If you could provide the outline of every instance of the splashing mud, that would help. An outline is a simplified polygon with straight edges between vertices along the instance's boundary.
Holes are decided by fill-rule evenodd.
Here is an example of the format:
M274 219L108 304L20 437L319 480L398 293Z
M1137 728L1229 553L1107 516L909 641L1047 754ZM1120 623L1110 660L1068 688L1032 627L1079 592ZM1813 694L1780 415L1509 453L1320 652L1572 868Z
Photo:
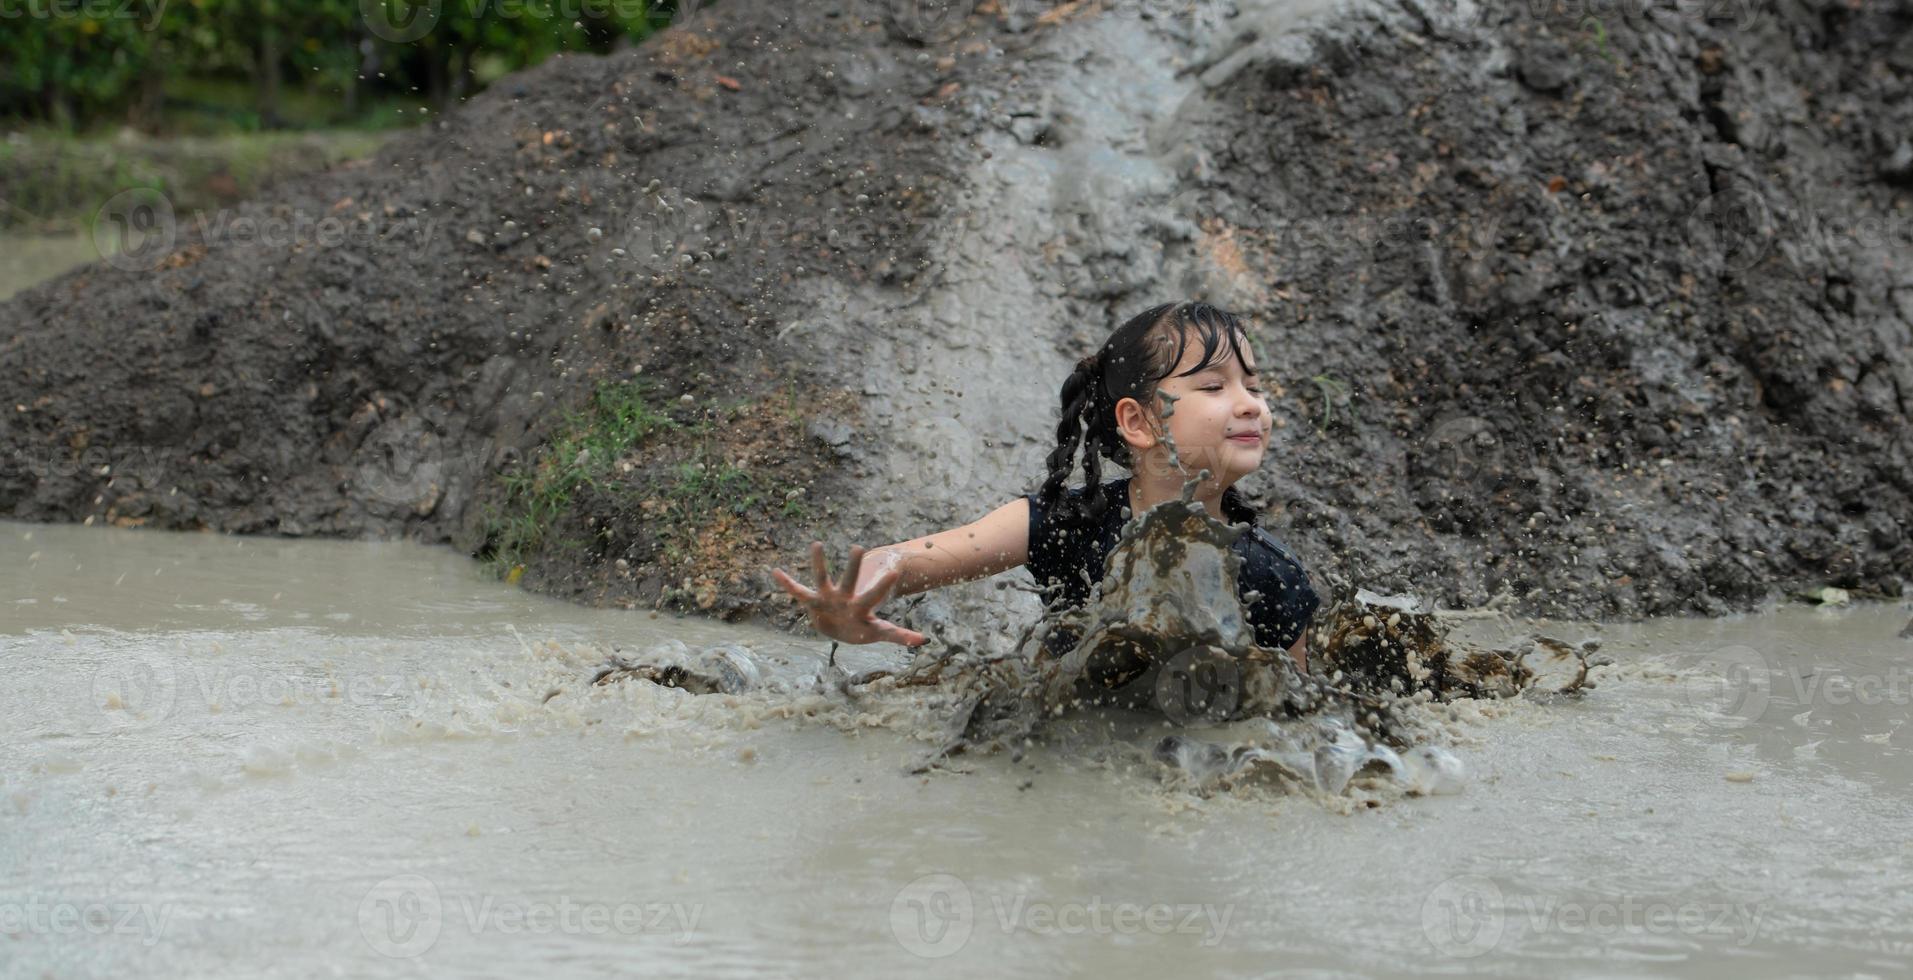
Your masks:
M1125 526L1098 588L1081 608L1057 611L1033 624L1007 655L981 655L961 647L903 674L877 668L854 676L830 661L798 680L771 683L772 693L809 693L842 703L929 687L951 711L946 742L924 769L963 752L1020 751L1041 735L1044 723L1075 711L1142 711L1178 726L1136 755L1166 767L1165 779L1205 792L1252 783L1339 795L1357 783L1415 794L1458 792L1464 780L1460 762L1436 744L1420 706L1457 698L1574 697L1593 687L1588 672L1604 663L1593 640L1577 645L1535 635L1509 649L1482 649L1452 638L1446 621L1413 598L1342 589L1312 628L1313 670L1302 671L1286 652L1260 646L1236 596L1241 560L1230 547L1249 528L1216 520L1192 496L1204 474L1185 483L1182 496L1153 506ZM672 640L633 660L616 657L593 677L594 684L636 678L697 693L742 693L767 687L748 650L730 643L696 653Z

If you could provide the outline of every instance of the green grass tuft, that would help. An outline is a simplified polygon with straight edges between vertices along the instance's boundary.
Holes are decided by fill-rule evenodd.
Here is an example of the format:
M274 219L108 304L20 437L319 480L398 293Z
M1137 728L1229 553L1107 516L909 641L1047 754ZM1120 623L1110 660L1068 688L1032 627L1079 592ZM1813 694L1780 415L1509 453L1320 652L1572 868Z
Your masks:
M602 383L593 391L583 410L566 414L555 436L532 466L503 474L504 504L487 525L491 564L500 575L515 581L525 561L545 544L548 530L560 520L581 488L601 484L619 458L656 432L676 427L677 423L648 403L646 385L639 381Z
M713 514L727 512L739 516L773 507L781 519L802 519L808 514L801 489L780 487L762 475L732 464L710 448L712 422L678 423L654 406L648 386L642 380L600 383L581 410L567 414L533 463L502 475L503 501L487 523L487 548L481 554L496 575L515 582L528 562L542 553L579 546L578 542L553 540L552 529L559 526L583 490L612 494L635 508L648 503L644 521L655 533L666 562L674 564L691 559L699 530L709 525ZM651 439L665 432L694 444L689 459L641 481L612 472L616 464ZM615 534L615 528L600 527L596 536L609 541Z

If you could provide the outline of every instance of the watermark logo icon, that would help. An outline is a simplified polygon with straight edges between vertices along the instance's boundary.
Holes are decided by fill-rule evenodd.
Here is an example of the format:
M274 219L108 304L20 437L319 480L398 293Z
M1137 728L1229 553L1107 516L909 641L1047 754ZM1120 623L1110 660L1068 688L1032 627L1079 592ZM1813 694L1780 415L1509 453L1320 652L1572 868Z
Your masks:
M437 501L443 482L443 468L437 460L419 458L415 453L388 451L377 453L356 471L357 483L368 499L387 505L408 508L426 515Z
M177 673L172 664L149 654L125 653L93 673L91 694L93 702L118 727L149 727L159 723L169 716L177 701L179 684Z
M1763 715L1773 694L1773 671L1765 656L1750 647L1735 645L1711 650L1702 655L1698 664L1683 675L1680 681L1680 695L1685 704L1710 722L1720 727L1735 729L1750 725Z
M968 16L975 5L974 0L887 0L888 14L904 36L923 44L942 43L955 39L963 30Z
M1717 254L1723 271L1736 274L1750 270L1770 253L1778 239L1777 221L1764 198L1748 185L1736 184L1703 198L1686 218L1686 231L1690 244L1701 252Z
M1225 720L1240 706L1243 686L1242 670L1235 658L1217 647L1202 645L1183 650L1162 664L1155 679L1155 699L1164 716L1181 725L1212 724Z
M1425 439L1423 449L1415 456L1418 467L1428 476L1454 484L1473 483L1485 473L1491 473L1504 467L1506 447L1493 426L1482 418L1470 415L1450 417L1436 424Z
M906 432L906 443L911 449L927 482L952 488L966 487L975 478L976 454L976 440L974 434L957 419L947 416L915 420Z
M917 878L899 891L893 900L890 913L890 923L893 936L904 949L917 956L931 959L948 957L960 951L969 940L975 925L974 897L962 879L946 873L934 873Z
M1226 0L1140 0L1139 9L1158 19L1176 21L1187 25L1189 29L1201 35L1212 35L1226 27L1230 18L1238 15L1235 4Z
M623 244L642 267L654 273L664 273L695 262L700 252L708 252L711 246L711 222L718 217L712 209L672 188L665 188L656 180L646 187L642 205L630 220Z
M1422 905L1421 918L1424 935L1440 954L1452 957L1473 958L1491 950L1501 941L1505 927L1502 891L1491 879L1477 875L1462 875L1444 880L1427 895Z
M110 266L128 272L152 271L172 251L177 237L177 220L171 201L161 192L152 188L133 188L118 193L107 199L97 211L91 229L95 251Z
M415 958L429 951L438 939L443 926L443 903L435 884L421 875L409 874L385 879L369 889L358 907L358 924L361 935L374 951L391 958Z
M408 43L422 38L436 26L442 13L443 0L358 0L363 21L370 32L381 39L396 43Z
M413 418L402 417L382 426L369 437L360 452L355 481L365 500L387 507L408 510L420 516L429 515L436 506L446 481L445 465L440 457L438 440Z

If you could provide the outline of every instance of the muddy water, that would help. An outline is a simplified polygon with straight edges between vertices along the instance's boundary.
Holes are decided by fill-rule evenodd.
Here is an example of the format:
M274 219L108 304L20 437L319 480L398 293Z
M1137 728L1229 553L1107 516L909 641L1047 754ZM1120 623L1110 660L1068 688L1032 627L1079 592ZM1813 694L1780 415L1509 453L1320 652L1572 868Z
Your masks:
M583 610L482 580L462 557L407 545L267 541L0 524L0 646L10 670L0 700L9 745L0 796L0 943L5 975L384 976L459 974L893 975L911 967L950 975L1157 974L1198 961L1218 975L1893 975L1913 965L1913 775L1906 609L1886 604L1830 613L1794 608L1732 620L1548 630L1577 639L1596 631L1621 664L1582 702L1469 705L1443 715L1448 744L1470 770L1459 794L1358 803L1261 792L1201 798L1165 788L1154 769L1099 763L1081 725L1057 748L958 761L966 773L907 774L933 748L927 716L894 706L835 713L821 700L697 697L640 683L588 689L581 683L604 653L667 639L744 642L778 673L802 675L821 644L699 622ZM884 649L849 650L852 669L884 662Z

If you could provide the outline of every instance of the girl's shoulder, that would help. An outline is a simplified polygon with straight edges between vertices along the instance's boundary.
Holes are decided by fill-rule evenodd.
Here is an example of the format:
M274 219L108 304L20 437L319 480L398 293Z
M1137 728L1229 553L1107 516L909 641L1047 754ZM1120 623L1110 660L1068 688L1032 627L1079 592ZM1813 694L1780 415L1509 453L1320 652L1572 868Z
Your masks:
M1026 495L1029 505L1028 543L1026 565L1039 583L1062 579L1078 599L1080 570L1101 568L1104 558L1117 539L1125 519L1127 477L1101 483L1095 490L1107 496L1100 523L1089 526L1051 519L1052 515L1043 503L1040 490ZM1066 497L1079 500L1092 489L1087 486L1065 488Z
M1287 591L1314 591L1312 580L1301 560L1292 549L1265 529L1258 526L1250 528L1238 541L1239 553L1244 559L1244 575L1256 586L1279 584Z
M1299 570L1303 567L1301 561L1289 547L1263 527L1253 526L1245 537L1249 540L1251 548L1262 552L1285 564L1291 565Z
M1113 504L1113 509L1127 506L1128 497L1127 490L1128 477L1121 477L1103 482L1095 487L1095 492ZM1040 522L1044 515L1044 505L1040 488L1023 495L1030 503L1032 524ZM1081 500L1092 489L1088 484L1064 488L1063 496L1072 500Z
M1241 537L1244 561L1238 591L1245 601L1260 645L1274 649L1287 649L1299 638L1312 620L1321 600L1306 569L1295 553L1266 529L1255 527Z

